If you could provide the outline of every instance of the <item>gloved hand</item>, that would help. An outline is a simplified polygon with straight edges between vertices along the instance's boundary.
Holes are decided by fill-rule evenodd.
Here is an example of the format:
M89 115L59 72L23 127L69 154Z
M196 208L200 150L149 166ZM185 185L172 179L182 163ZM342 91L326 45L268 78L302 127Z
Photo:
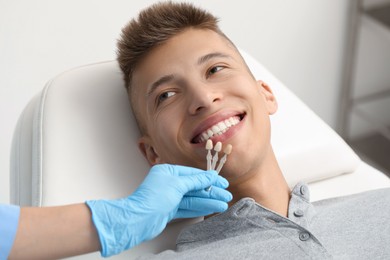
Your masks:
M102 248L101 253L104 258L121 252L153 238L160 234L166 226L168 222L175 218L188 218L208 215L213 213L225 211L228 207L227 203L232 199L231 193L226 190L228 184L227 180L220 176L214 171L206 171L190 167L165 164L161 164L152 167L145 179L133 194L126 198L115 200L95 200L86 202L92 213L92 218L98 233ZM210 192L204 190L212 184Z

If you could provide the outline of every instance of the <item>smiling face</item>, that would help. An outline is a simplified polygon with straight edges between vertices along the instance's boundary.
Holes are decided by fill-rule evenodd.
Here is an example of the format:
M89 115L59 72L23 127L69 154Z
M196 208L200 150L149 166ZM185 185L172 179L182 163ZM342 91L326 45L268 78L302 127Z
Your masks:
M167 163L191 166L206 169L206 153L205 146L206 140L210 138L214 144L219 140L224 145L231 144L233 149L221 173L225 177L231 182L239 177L255 174L261 170L262 165L272 151L270 144L270 128L269 115L275 112L277 108L275 99L267 85L254 79L237 50L229 41L211 30L187 29L151 50L136 67L133 74L131 99L135 108L138 119L147 131L139 141L139 147L146 157L150 164Z

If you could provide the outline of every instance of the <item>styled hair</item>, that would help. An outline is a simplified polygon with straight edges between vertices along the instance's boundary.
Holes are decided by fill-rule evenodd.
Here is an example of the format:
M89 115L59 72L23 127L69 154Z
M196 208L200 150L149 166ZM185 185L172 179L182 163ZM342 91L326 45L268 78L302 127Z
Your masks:
M145 56L155 47L161 45L174 36L189 28L212 30L225 38L234 45L222 32L218 26L218 19L210 13L189 3L174 3L169 1L154 4L140 12L138 16L130 21L122 30L121 36L117 43L117 60L123 73L126 88L130 99L131 105L139 127L142 133L146 130L138 119L137 112L132 99L132 76L136 67Z

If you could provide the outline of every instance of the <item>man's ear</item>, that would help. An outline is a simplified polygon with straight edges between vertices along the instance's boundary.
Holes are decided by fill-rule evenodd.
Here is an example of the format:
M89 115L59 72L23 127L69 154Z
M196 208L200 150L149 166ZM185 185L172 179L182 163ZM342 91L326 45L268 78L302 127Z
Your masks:
M264 82L260 80L257 82L260 89L261 94L264 96L266 107L270 115L274 114L277 111L278 107L277 101L269 85Z
M161 159L158 154L155 150L153 146L152 142L150 138L146 136L142 136L138 141L138 147L151 166L155 165L160 163Z

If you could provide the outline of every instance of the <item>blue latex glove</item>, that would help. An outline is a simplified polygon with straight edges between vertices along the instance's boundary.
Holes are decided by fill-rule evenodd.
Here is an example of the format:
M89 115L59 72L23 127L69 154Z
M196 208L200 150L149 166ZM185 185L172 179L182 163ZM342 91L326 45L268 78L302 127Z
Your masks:
M206 171L190 167L165 164L161 164L152 167L145 179L133 194L126 198L115 200L98 200L86 202L92 213L92 218L98 233L102 249L101 254L105 257L117 254L155 237L161 233L169 221L176 218L188 218L208 215L213 213L225 211L228 207L227 203L232 199L231 193L226 190L228 184L227 180L220 176L214 171ZM208 192L204 190L212 184L212 189Z

